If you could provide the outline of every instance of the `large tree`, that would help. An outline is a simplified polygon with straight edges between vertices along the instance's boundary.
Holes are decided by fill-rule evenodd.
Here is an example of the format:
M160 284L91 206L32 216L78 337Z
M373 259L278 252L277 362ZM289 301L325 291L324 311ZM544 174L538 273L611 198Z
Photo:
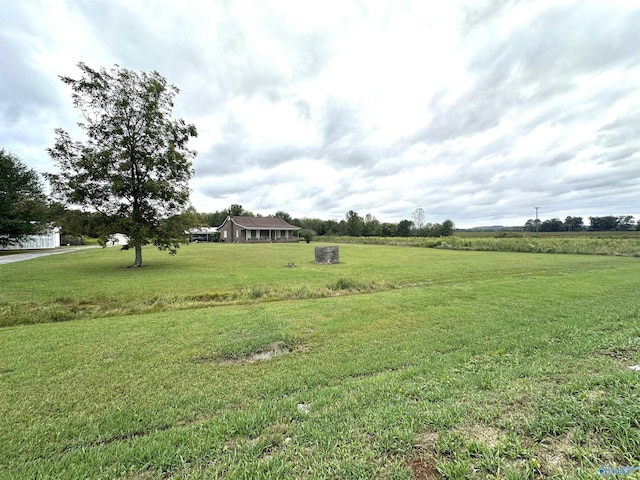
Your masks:
M400 221L397 225L397 229L396 229L398 237L399 236L406 237L410 236L412 227L413 227L413 222L409 220L405 219Z
M87 137L82 141L74 141L66 131L57 128L55 145L49 149L49 155L56 161L60 174L49 175L54 190L66 203L102 213L107 218L110 231L103 232L102 239L109 233L121 232L127 235L135 252L134 267L142 266L142 246L150 243L173 254L184 239L184 231L174 222L187 207L189 199L189 181L193 174L192 161L197 152L187 149L188 140L197 135L196 126L172 118L173 100L179 90L157 72L136 72L117 66L109 70L95 70L82 63L78 63L82 76L78 79L62 76L61 80L71 87L73 104L80 111L84 121L79 124Z
M42 221L46 214L46 206L41 184L37 173L23 164L18 157L0 148L0 248L19 243L28 235L39 233L45 225Z
M357 212L351 210L345 214L346 226L346 234L349 236L362 236L364 228L364 220L359 216Z

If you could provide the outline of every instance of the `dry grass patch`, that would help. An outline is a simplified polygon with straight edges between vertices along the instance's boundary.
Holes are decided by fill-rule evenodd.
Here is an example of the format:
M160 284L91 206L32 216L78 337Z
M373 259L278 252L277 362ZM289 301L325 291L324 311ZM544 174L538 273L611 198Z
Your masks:
M443 478L436 468L438 456L435 450L435 444L438 438L438 432L426 432L419 436L414 447L412 456L409 462L412 473L412 478L416 480L429 480Z
M569 433L559 437L545 439L541 442L534 445L533 448L538 465L539 472L545 476L549 476L568 473L575 470L576 466L571 459L569 453L574 447L573 438L573 434Z

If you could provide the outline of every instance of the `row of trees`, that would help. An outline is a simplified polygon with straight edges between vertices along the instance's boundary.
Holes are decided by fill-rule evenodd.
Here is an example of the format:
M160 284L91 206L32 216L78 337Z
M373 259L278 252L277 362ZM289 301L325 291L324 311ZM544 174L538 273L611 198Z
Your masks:
M640 223L637 223L632 215L624 215L620 216L589 216L590 225L585 225L582 217L577 217L567 216L564 222L557 218L548 219L543 221L536 219L528 219L524 226L525 231L532 232L550 232L573 231L591 230L596 231L623 231L640 230Z

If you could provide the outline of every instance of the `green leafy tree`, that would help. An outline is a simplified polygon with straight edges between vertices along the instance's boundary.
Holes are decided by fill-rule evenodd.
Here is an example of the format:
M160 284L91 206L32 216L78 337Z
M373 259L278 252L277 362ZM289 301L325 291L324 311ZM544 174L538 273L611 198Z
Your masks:
M364 220L363 236L380 236L381 229L380 222L371 214L366 214Z
M226 212L223 213L222 221L218 221L217 212L199 212L196 214L198 222L201 226L219 226L226 217Z
M335 235L340 233L340 223L335 220L327 220L322 222L322 228L317 232L321 235Z
M70 209L61 203L52 201L49 205L49 218L51 222L60 227L62 235L61 240L61 244L83 244L86 236L95 238L99 237L101 228L106 223L106 219L100 214L96 212L86 212L76 209Z
M567 216L564 222L564 226L565 230L570 231L578 231L584 229L583 217L577 217Z
M527 232L538 232L541 222L539 219L528 219L524 226L524 230Z
M213 212L205 213L197 213L196 215L200 226L204 226L204 225L217 227L220 226L229 215L229 209L224 209Z
M393 223L387 222L380 224L380 235L386 237L392 237L396 235L397 233L397 225Z
M291 216L287 212L281 211L277 211L274 215L274 217L281 218L286 222L290 224L294 224L292 222L294 221Z
M247 213L242 206L238 204L233 204L229 207L228 211L228 215L231 216L240 216L247 215L248 211Z
M442 224L438 223L427 223L422 226L422 228L416 230L415 235L419 237L435 237L450 236L454 232L455 228L454 222L450 219L446 219Z
M558 232L563 230L565 224L561 220L557 218L549 219L543 221L540 225L539 230L543 232Z
M299 220L295 220L289 221L285 219L289 223L300 227L303 229L307 229L315 231L315 235L322 235L326 233L324 228L324 224L323 220L314 218L306 218L306 217Z
M242 205L237 204L233 204L229 207L228 211L228 215L233 216L255 216L260 217L263 215L259 214L255 214L252 212L243 208Z
M172 118L173 100L179 90L158 73L136 72L117 66L108 71L104 69L95 70L80 62L81 78L60 77L63 82L71 87L73 104L80 111L84 121L79 124L86 135L86 141L73 141L66 131L57 128L55 145L48 150L61 172L49 177L54 190L64 202L102 213L108 220L109 229L102 232L102 241L109 233L122 232L130 238L129 246L135 249L134 267L142 267L142 245L151 244L174 255L184 239L184 229L177 228L171 220L171 228L166 227L168 219L178 219L189 203L189 181L193 174L192 161L197 152L187 149L188 140L197 135L196 126Z
M439 225L438 229L437 236L448 236L452 235L455 231L455 226L454 222L450 219L446 219L443 223Z
M400 221L397 225L396 232L397 230L397 235L403 237L407 237L411 235L411 231L414 225L412 221L410 220L405 219Z
M304 239L306 243L310 243L313 238L316 234L316 232L308 228L306 228L299 231L299 235Z
M349 236L362 236L364 229L364 220L356 212L351 210L345 215L346 225L346 234Z
M20 243L26 236L38 233L46 227L43 221L46 217L47 211L45 199L40 181L36 172L26 166L14 155L0 148L0 247L3 247Z
M594 230L601 231L616 230L618 226L618 218L614 216L609 216L597 217L589 216L591 227Z
M617 230L627 231L635 229L636 223L634 217L631 215L623 215L617 217Z

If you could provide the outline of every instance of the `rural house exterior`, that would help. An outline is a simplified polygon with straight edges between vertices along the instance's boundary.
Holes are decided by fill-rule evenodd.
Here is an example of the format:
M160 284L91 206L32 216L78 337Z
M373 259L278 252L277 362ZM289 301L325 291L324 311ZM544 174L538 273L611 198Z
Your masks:
M276 243L299 242L298 232L301 228L289 224L281 218L277 217L258 217L236 216L228 216L218 229L220 236L218 240L222 242L243 243Z

